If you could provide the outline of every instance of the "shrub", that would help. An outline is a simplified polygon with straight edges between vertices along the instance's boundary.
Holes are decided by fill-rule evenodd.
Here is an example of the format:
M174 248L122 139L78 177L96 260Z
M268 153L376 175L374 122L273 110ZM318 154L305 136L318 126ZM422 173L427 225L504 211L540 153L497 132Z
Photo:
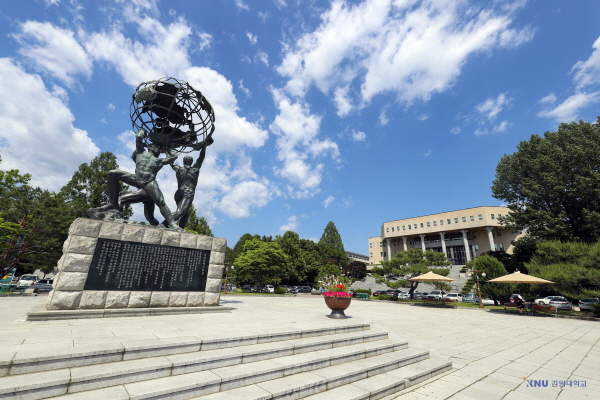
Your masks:
M592 311L595 317L600 317L600 304L596 304L593 308Z
M355 294L360 293L365 293L371 295L371 290L369 289L357 289L353 290L354 295Z
M383 300L398 301L398 298L394 296L390 295L381 294L378 296L378 300Z
M277 294L285 294L287 292L286 288L282 287L277 287L274 289L274 293Z

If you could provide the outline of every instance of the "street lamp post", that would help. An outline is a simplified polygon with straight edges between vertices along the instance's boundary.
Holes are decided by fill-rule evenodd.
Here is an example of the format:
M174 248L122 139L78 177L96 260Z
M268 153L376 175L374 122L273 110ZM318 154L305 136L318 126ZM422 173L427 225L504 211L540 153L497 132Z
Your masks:
M484 271L478 270L472 270L472 272L476 273L476 281L479 299L479 308L484 308L482 301L481 288L480 290L479 276L477 273L481 272L482 277L485 277L486 275Z

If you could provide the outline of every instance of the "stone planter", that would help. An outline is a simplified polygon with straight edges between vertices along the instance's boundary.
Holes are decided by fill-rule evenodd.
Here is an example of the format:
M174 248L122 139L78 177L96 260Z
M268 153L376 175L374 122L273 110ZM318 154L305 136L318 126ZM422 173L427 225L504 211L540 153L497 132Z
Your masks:
M327 317L338 319L343 319L347 318L344 312L349 306L351 302L352 298L350 297L346 298L330 297L324 297L326 305L332 310L331 314Z

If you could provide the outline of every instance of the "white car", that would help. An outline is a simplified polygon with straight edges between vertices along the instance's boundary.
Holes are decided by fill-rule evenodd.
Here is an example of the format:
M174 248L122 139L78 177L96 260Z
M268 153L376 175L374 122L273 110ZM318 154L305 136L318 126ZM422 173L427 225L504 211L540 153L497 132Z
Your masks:
M268 292L273 293L274 293L274 286L269 284L265 285L266 289L267 287Z
M26 286L30 286L36 283L39 279L37 275L22 275L19 279L17 286L21 287Z
M447 299L453 301L460 301L461 299L461 295L460 297L458 293L449 293L444 296L444 299Z
M547 296L547 297L533 300L535 301L533 302L540 305L549 305L552 300L562 300L566 301L566 299L564 297L560 296Z

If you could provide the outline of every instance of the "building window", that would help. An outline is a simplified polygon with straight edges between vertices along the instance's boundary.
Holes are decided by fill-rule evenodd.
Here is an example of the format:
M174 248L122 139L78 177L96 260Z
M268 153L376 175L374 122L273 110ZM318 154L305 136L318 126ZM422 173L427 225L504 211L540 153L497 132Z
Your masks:
M380 247L383 247L383 242L380 242Z
M502 249L503 249L503 244L501 243L499 243L499 248Z
M373 253L371 251L370 253L370 257L373 257Z
M455 218L454 221L456 223L460 222L459 221L458 218Z
M417 224L414 224L414 228L417 229Z
M390 233L389 232L389 228L386 228L386 232Z
M433 225L436 226L437 226L437 221L433 221Z
M502 215L500 214L499 214L497 215L499 219Z
M412 229L410 224L409 226L408 224L408 228L409 230Z
M392 226L391 231L394 232L394 227L393 228Z
M405 225L401 227L403 228L401 229L406 230L406 226Z
M385 257L387 257L387 252L384 252L383 255Z
M451 224L451 219L447 219L447 224Z
M383 252L380 253L381 257L383 257Z
M427 222L427 227L430 227L430 222Z
M372 248L372 243L369 243L370 248Z
M463 216L462 218L462 222L466 222L466 217Z
M482 214L479 214L478 217L479 220L483 220L483 218Z
M399 231L400 230L400 226L397 226L397 229L395 230Z
M494 214L491 214L491 219L495 219L495 218Z
M475 220L474 216L470 216L470 221L474 221Z
M497 236L501 236L501 231L499 230L497 230Z
M440 220L440 225L444 225L444 221L442 220Z
M424 226L424 224L422 223L420 223L420 227L423 228Z

